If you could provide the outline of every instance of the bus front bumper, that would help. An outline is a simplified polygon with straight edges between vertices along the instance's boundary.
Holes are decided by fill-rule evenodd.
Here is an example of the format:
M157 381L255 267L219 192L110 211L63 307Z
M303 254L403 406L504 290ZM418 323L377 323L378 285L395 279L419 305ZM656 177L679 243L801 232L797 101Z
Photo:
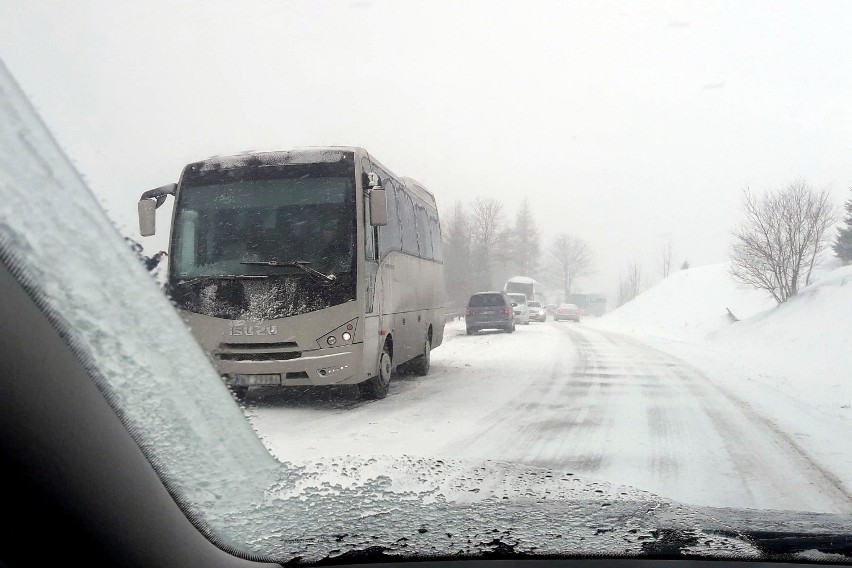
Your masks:
M353 384L363 381L360 370L362 345L355 344L345 347L305 352L299 358L283 361L216 361L216 367L220 374L224 376L228 385L240 387L270 385L296 386Z

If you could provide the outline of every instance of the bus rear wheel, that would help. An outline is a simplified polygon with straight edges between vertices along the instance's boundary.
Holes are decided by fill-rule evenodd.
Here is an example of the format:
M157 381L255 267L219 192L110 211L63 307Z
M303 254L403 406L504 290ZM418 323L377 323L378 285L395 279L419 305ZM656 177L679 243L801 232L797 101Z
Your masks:
M416 358L411 363L411 369L416 375L425 376L429 373L431 362L431 338L427 336L424 347L424 353Z
M367 399L382 399L387 396L393 368L391 354L388 345L385 343L379 362L379 366L377 375L358 384L361 397Z

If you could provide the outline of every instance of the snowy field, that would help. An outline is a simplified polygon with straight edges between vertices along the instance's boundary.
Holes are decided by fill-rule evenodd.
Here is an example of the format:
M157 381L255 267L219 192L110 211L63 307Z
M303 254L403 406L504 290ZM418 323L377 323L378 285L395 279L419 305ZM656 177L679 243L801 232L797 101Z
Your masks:
M617 311L601 319L519 326L514 334L488 333L466 337L463 322L448 323L445 343L433 352L432 372L426 377L397 375L386 400L361 402L352 388L302 389L259 389L249 393L244 411L268 448L279 460L296 462L341 456L411 456L516 463L553 468L648 491L689 504L852 513L852 423L844 364L849 369L849 322L843 320L840 303L846 298L845 313L852 313L848 269L825 272L820 282L790 304L777 309L752 292L733 286L721 265L680 272ZM734 324L727 316L726 307L743 320ZM774 348L773 337L787 340Z

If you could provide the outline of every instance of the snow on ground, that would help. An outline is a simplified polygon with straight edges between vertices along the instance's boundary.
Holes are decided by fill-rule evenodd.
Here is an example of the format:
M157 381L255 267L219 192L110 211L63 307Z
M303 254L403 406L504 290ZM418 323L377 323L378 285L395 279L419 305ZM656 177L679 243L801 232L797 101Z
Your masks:
M758 294L729 282L724 264L681 272L604 318L586 318L580 323L552 322L519 326L513 334L490 332L467 336L461 319L447 324L444 344L434 351L429 376L395 375L388 398L376 401L359 400L356 387L304 388L261 388L248 392L245 413L271 453L284 462L302 463L345 456L402 458L407 456L480 462L484 460L548 468L644 490L685 503L727 507L850 513L852 506L852 418L848 406L849 330L844 314L850 313L851 269L829 270L797 299L778 309ZM726 307L744 319L734 324L727 316Z
M821 464L848 489L852 491L852 266L841 267L832 262L818 273L814 282L793 299L779 306L759 292L744 288L733 282L724 264L695 268L676 273L639 296L631 302L598 320L588 320L595 328L628 335L685 360L702 370L711 381L754 410L795 442L802 452ZM727 307L741 319L734 323L727 315Z
M271 453L284 462L300 463L346 457L419 457L475 463L487 460L545 468L651 492L683 503L727 507L848 513L852 510L852 494L844 489L852 484L852 467L843 468L838 460L815 460L800 451L804 442L791 440L787 430L763 419L764 415L724 390L694 366L625 335L595 329L592 317L580 323L552 322L519 326L514 334L490 333L466 336L461 320L447 325L445 343L433 352L432 371L427 377L400 375L393 380L389 397L378 401L359 401L356 388L340 387L327 389L259 388L246 396L246 413ZM852 426L826 428L852 440Z
M463 319L446 324L444 343L433 352L431 370L429 376L400 375L394 376L389 397L367 404L341 389L336 396L327 389L306 388L301 392L296 390L260 389L249 393L249 416L262 432L263 437L277 458L291 461L325 456L346 455L356 449L357 455L409 455L451 457L469 457L463 454L448 455L444 452L448 444L478 431L482 423L494 409L509 404L523 393L526 386L520 377L550 374L552 358L527 357L539 350L548 353L564 350L568 357L571 352L559 346L567 340L559 335L543 333L532 326L521 326L512 334L487 331L466 337ZM265 413L251 407L255 400L267 407Z

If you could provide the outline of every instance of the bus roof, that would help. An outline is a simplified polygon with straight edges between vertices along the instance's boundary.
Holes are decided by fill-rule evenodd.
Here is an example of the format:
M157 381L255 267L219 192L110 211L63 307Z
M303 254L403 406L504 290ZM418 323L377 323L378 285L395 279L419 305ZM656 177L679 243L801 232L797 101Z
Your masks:
M400 177L399 179L403 181L405 187L409 192L414 194L420 199L431 205L437 209L434 195L430 192L417 181L409 177Z
M372 162L379 162L362 147L346 146L310 146L308 147L296 147L289 150L252 150L229 155L216 155L188 164L188 166L196 166L202 171L214 169L230 169L247 165L249 160L256 160L262 165L322 163L332 163L341 160L346 153L369 155ZM436 201L433 194L413 178L395 175L389 168L379 163L382 168L401 182L405 189L410 193L437 210Z
M509 282L524 284L539 284L539 282L532 278L524 276L516 276L511 278L506 281Z
M246 165L251 161L263 165L323 163L332 163L342 160L347 153L353 153L359 149L343 147L307 147L288 150L266 151L249 151L228 155L221 155L213 156L188 164L188 166L197 166L202 171L214 169L229 169L236 168Z

